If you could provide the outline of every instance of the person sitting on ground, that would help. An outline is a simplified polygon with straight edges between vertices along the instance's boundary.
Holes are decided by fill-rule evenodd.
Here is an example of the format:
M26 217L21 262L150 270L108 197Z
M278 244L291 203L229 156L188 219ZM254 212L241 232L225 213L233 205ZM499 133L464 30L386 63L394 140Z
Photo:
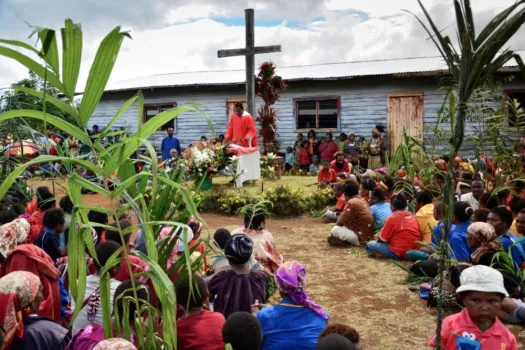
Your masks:
M474 251L474 249L468 247L467 240L467 230L471 223L470 218L473 213L473 209L465 202L454 202L454 229L450 231L449 237L448 241L452 251L452 257L460 262L471 262L471 255Z
M59 235L59 248L62 252L67 246L69 229L71 221L73 209L74 206L69 196L65 195L67 196L62 197L59 202L59 206L64 212L65 225L64 226L64 233ZM67 252L67 250L64 251Z
M300 165L300 169L305 172L308 172L310 163L309 145L309 141L303 141L300 151L299 158Z
M128 258L131 269L131 272L129 269L128 264L124 258L122 258L118 274L113 278L116 280L121 282L132 279L133 275L143 272L147 267L146 263L142 259L137 256L133 255L132 256L128 250ZM123 242L125 249L129 249L129 242L133 232L128 230L133 226L131 222L127 220L120 220L119 224L115 223L110 226L115 229L106 231L106 241L113 241L122 246ZM117 226L120 226L121 235Z
M70 338L68 334L68 330L59 325L52 320L37 315L43 298L43 287L37 275L24 271L18 271L7 274L0 279L0 324L4 331L5 347L11 350L36 349L52 349L65 350L69 342Z
M360 343L360 336L356 329L352 327L339 323L329 323L319 336L319 341L330 334L337 334L345 338L354 344L356 350L363 350L363 344Z
M418 246L417 241L421 241L422 237L418 224L414 216L406 210L408 203L404 195L401 193L392 198L391 205L394 212L386 221L381 231L374 236L375 240L368 242L365 247L367 254L378 253L389 259L398 260L402 260L406 259L406 251L415 250Z
M500 207L504 207L508 209L508 204L510 191L506 190L499 190L496 195L498 200L498 206Z
M501 242L503 250L507 253L511 248L511 253L513 260L517 262L519 266L524 259L521 255L519 248L513 245L518 239L518 237L511 233L509 233L509 229L513 222L512 213L507 209L503 207L496 207L491 210L487 219L487 223L493 226L497 237L500 242Z
M327 335L320 339L315 349L318 350L353 350L357 349L355 345L350 341L343 336L335 333L332 333Z
M293 167L295 162L294 157L293 148L291 147L287 147L285 156L285 160L284 165L285 169L283 170L290 171Z
M323 218L329 221L335 222L337 218L342 212L346 204L345 196L344 192L344 188L342 184L334 184L333 189L334 195L337 201L335 207L331 208L326 208L323 214Z
M49 192L39 192L39 198L37 204L37 209L33 213L28 219L28 221L31 226L30 232L27 239L27 243L32 243L44 228L43 224L44 212L50 209L55 208L56 204L56 201L53 194Z
M381 230L384 224L387 219L392 213L392 211L389 203L386 202L385 191L381 188L374 188L370 195L370 199L369 203L370 205L370 209L374 217L375 223L375 230Z
M328 242L332 245L339 246L354 245L359 246L361 242L366 242L371 238L373 233L374 219L367 202L360 198L358 194L358 184L351 182L345 185L344 189L347 202L345 207L331 231L331 234L328 238Z
M58 208L48 209L44 214L43 223L44 228L36 238L34 244L44 250L51 258L54 261L62 257L63 255L59 248L59 234L64 232L65 220L63 209Z
M466 202L469 203L470 207L475 210L479 209L479 201L484 192L484 188L485 188L484 184L482 180L474 180L472 183L471 188L471 192L464 194L460 196L460 201Z
M247 312L235 312L228 317L222 329L222 336L224 344L229 344L233 350L249 350L260 349L263 342L263 335L261 327L256 317Z
M498 206L499 204L498 198L494 192L485 192L481 197L479 201L479 208L482 209L486 209L490 210Z
M26 213L30 215L31 215L38 210L38 200L42 198L42 194L45 193L50 193L50 191L49 187L45 186L40 186L35 190L35 194L33 198L30 203L26 206Z
M322 158L322 166L320 170L318 172L318 188L325 188L329 186L337 181L337 177L335 171L331 168L330 167L330 161L328 158L324 158L323 160Z
M170 156L166 161L165 159L164 166L167 171L168 171L175 167L176 166L178 161L179 161L179 155L177 150L175 149L171 149L170 152Z
M30 230L30 226L26 219L16 219L15 220L0 226L0 264L3 263L8 254L19 245L27 243L27 237Z
M310 175L318 175L320 167L319 166L319 160L318 156L314 154L314 155L311 156L311 160L312 162L309 167L309 171Z
M525 209L525 200L518 197L515 197L511 200L510 205L510 209L512 213L514 219L512 224L510 228L509 227L509 232L517 236L518 237L522 237L518 233L516 225L516 218L520 211L524 209Z
M255 208L249 207L244 216L244 226L241 227L233 231L231 235L244 234L250 237L253 242L253 254L255 258L269 273L274 274L277 270L284 260L282 256L278 251L276 247L272 233L266 229L266 218L264 213L259 211Z
M427 191L422 191L417 194L416 199L416 203L415 207L416 213L415 217L420 229L424 243L431 243L433 228L439 223L434 217L434 204L432 203L433 199L431 193Z
M26 271L37 275L42 284L42 300L37 314L42 317L45 317L59 323L61 320L61 283L59 278L60 274L48 254L34 244L22 244L9 251L0 267L0 278L16 271Z
M206 272L208 268L206 253L206 247L205 243L201 242L200 239L201 231L202 233L203 224L194 217L193 216L188 219L188 225L191 229L193 233L193 238L189 241L188 246L189 250L195 246L198 245L192 254L193 258L195 259L202 255L203 256L202 263L202 273ZM180 246L179 252L184 252L184 246L185 242Z
M112 255L121 249L120 245L113 241L99 243L95 250L97 258L95 262L97 273L87 276L86 283L86 289L83 301L83 305L79 305L81 309L72 326L72 335L75 336L80 329L90 324L94 324L103 325L100 290L101 271L110 259ZM110 298L112 299L120 282L113 278L119 273L120 264L117 264L109 269L110 278ZM75 308L74 301L72 299L72 307ZM114 312L111 308L110 313Z
M149 304L151 299L147 286L137 280L133 281L129 280L121 283L112 293L111 298L112 302L111 307L119 316L118 321L116 318L112 318L113 337L117 337L124 336L124 334L118 334L117 329L123 329L125 321L129 324L132 332L132 343L137 346L136 331L137 323L143 322L144 315L142 313ZM102 323L91 323L81 328L73 337L67 349L68 350L93 350L100 349L100 344L105 338L104 327ZM123 319L126 311L128 314L128 320ZM127 343L125 349L131 349ZM136 289L136 299L135 296L134 285ZM117 321L122 322L117 326ZM114 315L112 310L111 315ZM115 349L121 349L120 347Z
M345 159L345 156L343 152L339 151L334 155L335 159L331 162L330 166L335 172L338 177L341 177L341 173L345 179L347 177L351 172L352 168L351 164Z
M488 216L490 212L488 209L479 209L475 210L471 217L471 221L472 223L477 222L487 222Z
M496 349L517 350L518 346L514 336L497 317L501 310L503 300L508 294L504 287L503 277L501 273L493 268L482 265L478 265L465 269L460 276L461 285L456 291L465 308L459 313L446 317L442 324L441 335L441 343L442 349L450 350L462 348L481 349ZM430 340L428 346L436 347L436 337Z
M15 208L12 204L3 200L1 201L0 202L0 225L6 224L11 222L17 218L22 218L28 220L30 216L18 214L15 210Z
M261 350L308 349L315 349L319 335L327 325L328 314L318 305L313 302L305 291L306 283L306 270L300 263L293 261L284 264L280 267L275 276L277 284L282 299L276 306L264 307L259 311L260 304L254 305L254 311L261 325L263 333L263 342Z
M176 287L176 296L178 305L186 310L183 317L177 320L176 324L177 330L177 348L183 350L199 349L200 350L224 350L224 344L222 338L222 331L225 321L224 316L220 313L210 311L209 296L204 280L199 274L193 274L193 286L190 285L190 279L186 278L178 283Z
M93 349L94 350L137 350L137 349L133 344L126 340L122 338L109 338L111 339L106 339L99 342Z
M269 280L268 275L264 272L251 269L246 265L252 256L253 246L253 242L249 236L242 234L232 235L232 236L226 243L224 251L232 269L220 272L213 277L208 286L209 293L214 299L214 310L221 313L226 317L235 312L241 311L250 312L252 306L257 299L264 304L268 297Z
M108 215L104 213L93 210L88 211L88 220L92 223L96 223L104 225L108 225ZM105 241L105 228L97 226L93 226L97 233L98 240L96 244L97 245Z

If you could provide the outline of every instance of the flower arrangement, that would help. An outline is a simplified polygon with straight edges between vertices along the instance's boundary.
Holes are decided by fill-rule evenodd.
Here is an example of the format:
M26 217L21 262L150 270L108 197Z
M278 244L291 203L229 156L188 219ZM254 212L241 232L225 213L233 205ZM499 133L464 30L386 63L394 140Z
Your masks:
M197 180L201 179L205 176L210 179L214 177L219 171L223 169L227 162L224 153L224 149L221 147L218 148L206 141L200 141L198 142L193 142L192 147L188 147L183 153L183 157L186 168L186 173Z

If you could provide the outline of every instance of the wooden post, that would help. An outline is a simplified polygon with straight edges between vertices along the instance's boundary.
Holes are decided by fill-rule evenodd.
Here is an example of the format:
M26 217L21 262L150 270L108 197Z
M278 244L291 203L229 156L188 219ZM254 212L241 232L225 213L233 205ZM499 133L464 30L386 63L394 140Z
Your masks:
M247 107L248 113L255 117L255 81L254 77L255 71L255 65L254 54L247 53L245 57L246 75L246 95ZM245 9L245 21L246 43L246 49L255 48L254 37L254 9Z

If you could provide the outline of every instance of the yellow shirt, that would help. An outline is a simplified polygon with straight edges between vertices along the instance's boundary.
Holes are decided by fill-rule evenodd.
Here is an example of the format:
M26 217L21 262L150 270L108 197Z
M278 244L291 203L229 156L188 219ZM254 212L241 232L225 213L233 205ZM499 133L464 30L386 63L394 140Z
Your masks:
M516 223L516 219L514 219L512 224L510 228L509 227L509 232L514 234L519 237L522 237L522 235L518 233Z
M427 204L419 209L415 216L416 220L418 223L423 238L423 242L428 243L432 242L431 241L434 226L438 224L438 221L435 220L433 214L434 208L434 204Z

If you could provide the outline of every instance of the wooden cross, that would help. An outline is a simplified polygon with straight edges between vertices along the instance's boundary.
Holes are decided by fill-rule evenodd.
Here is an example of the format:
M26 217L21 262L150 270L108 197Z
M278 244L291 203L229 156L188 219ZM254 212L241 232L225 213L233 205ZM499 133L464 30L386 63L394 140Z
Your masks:
M219 50L218 53L218 57L220 58L236 56L245 56L246 82L246 90L247 110L253 117L255 114L255 63L254 55L257 54L277 52L281 52L281 45L257 47L254 46L254 9L246 9L245 12L246 47L241 49Z

